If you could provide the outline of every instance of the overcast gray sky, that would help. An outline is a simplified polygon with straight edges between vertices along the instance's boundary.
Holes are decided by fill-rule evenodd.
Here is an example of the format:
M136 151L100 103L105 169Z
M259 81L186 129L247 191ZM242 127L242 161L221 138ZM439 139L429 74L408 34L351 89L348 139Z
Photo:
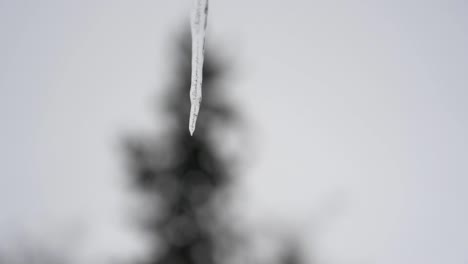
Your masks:
M243 198L239 202L245 210L245 218L256 224L273 217L275 224L289 224L305 235L328 263L374 263L397 264L468 263L467 199L468 141L467 105L468 101L468 21L465 1L321 1L211 0L207 43L232 59L236 72L231 86L233 96L252 124L255 157L242 177ZM126 175L117 151L120 137L130 131L156 131L160 129L152 104L169 81L172 37L187 20L192 1L186 0L15 1L0 0L0 113L1 117L0 158L0 243L5 246L18 234L60 239L67 230L85 226L79 257L91 263L113 254L125 255L139 252L138 238L127 229L128 197L119 180Z

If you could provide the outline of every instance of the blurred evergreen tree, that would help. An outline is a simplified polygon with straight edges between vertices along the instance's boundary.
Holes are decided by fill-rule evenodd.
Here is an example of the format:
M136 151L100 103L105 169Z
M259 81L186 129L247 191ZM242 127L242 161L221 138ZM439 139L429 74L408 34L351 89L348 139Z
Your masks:
M179 42L179 55L175 78L172 86L168 88L168 93L164 100L168 121L163 125L168 127L165 135L152 139L132 139L127 142L133 185L140 191L154 198L154 214L144 220L145 231L158 241L158 248L154 249L153 256L145 263L152 264L215 264L215 244L219 233L213 231L212 227L217 225L216 211L213 207L214 197L227 186L231 177L230 161L221 156L212 136L216 131L217 127L235 123L237 116L220 95L221 89L220 85L225 67L221 62L216 60L208 48L206 55L203 73L203 101L194 136L190 136L188 126L190 103L189 96L191 69L191 47L190 36L187 32Z

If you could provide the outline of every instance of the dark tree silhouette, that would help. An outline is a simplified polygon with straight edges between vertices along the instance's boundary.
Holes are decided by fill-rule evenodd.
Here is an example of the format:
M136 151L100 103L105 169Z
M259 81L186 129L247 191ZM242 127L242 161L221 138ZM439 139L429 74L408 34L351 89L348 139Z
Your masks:
M220 86L225 66L213 57L210 50L207 50L204 68L203 101L194 136L189 135L188 125L190 106L189 96L191 69L191 56L190 37L187 32L179 42L176 75L173 86L168 88L168 94L164 101L168 119L164 125L168 128L165 135L152 139L132 139L128 141L127 147L130 159L132 182L137 189L153 198L155 208L144 220L145 231L159 242L151 257L144 263L173 264L215 264L215 246L220 231L214 232L212 227L217 225L217 212L213 206L214 197L227 187L231 176L230 159L222 156L211 135L221 126L231 125L237 122L237 115L226 103L220 95L222 91Z

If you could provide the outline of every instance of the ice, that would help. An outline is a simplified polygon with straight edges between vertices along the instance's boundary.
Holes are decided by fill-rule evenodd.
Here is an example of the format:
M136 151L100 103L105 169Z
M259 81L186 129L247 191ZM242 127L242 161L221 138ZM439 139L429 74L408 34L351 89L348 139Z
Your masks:
M204 61L204 55L205 37L207 24L208 6L208 0L194 0L194 6L191 15L192 52L192 69L190 95L191 105L189 127L190 134L193 135L196 125L197 118L199 113L200 105L202 98L203 65Z

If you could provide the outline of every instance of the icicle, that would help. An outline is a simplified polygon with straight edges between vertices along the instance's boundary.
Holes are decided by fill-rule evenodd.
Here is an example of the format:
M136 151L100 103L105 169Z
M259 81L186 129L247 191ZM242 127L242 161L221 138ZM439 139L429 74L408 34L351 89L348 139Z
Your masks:
M208 0L194 0L194 7L191 16L192 49L192 69L190 93L191 107L189 125L190 134L193 135L194 132L202 98L202 88L203 72L204 54L205 38L207 22L208 8Z

